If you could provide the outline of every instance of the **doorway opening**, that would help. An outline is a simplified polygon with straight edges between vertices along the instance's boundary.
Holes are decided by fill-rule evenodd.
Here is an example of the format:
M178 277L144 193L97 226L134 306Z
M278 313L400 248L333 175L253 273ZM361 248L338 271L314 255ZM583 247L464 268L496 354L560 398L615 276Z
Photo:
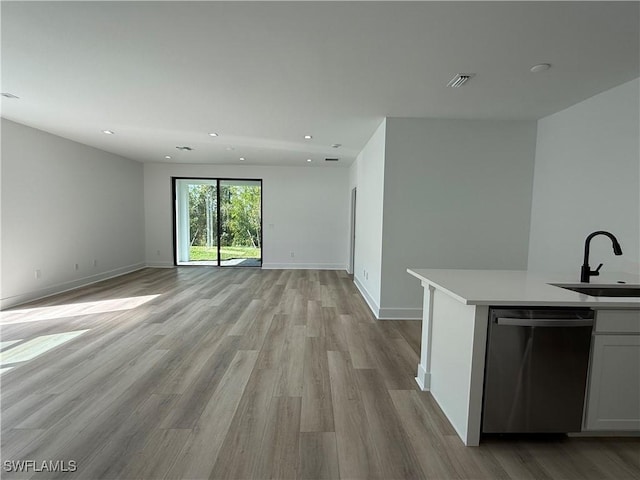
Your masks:
M259 268L262 264L262 181L250 179L184 178L173 177L174 206L174 256L176 265L250 266Z

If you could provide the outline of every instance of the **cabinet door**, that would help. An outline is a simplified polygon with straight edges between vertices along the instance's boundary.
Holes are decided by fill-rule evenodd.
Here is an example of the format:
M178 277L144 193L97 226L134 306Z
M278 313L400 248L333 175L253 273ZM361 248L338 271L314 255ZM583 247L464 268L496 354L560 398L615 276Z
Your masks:
M587 410L585 426L585 430L640 431L640 335L595 335L594 340L590 379L587 400Z

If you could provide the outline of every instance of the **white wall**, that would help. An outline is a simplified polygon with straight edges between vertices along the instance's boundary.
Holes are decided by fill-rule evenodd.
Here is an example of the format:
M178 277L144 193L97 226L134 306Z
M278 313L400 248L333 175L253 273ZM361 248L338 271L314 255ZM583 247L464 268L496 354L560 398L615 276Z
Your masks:
M140 163L2 119L1 237L1 296L2 308L143 267L144 253L143 169ZM35 269L41 270L41 278L35 279Z
M349 215L349 255L348 259L347 272L352 275L354 274L355 266L355 223L356 193L358 180L357 177L357 162L353 162L349 170L349 190L350 194Z
M352 168L351 182L357 182L356 227L354 271L354 281L375 314L379 314L381 288L382 264L382 245L385 149L386 121L383 121L358 156Z
M536 133L536 123L532 121L445 120L437 119L388 118L386 130L386 155L384 167L384 220L382 250L381 318L420 318L422 305L422 286L405 272L407 268L526 269L527 259Z
M191 165L146 163L144 167L146 238L146 263L153 266L170 266L174 264L173 251L171 177L249 178L263 180L263 268L297 268L346 269L349 244L348 238L349 216L349 169L341 167L325 166L275 167L204 165Z
M540 120L538 128L528 269L538 271L574 273L578 282L583 258L584 240L589 233L598 230L607 230L616 235L622 246L624 256L614 257L609 239L602 237L595 238L591 244L590 262L592 267L604 262L603 271L621 271L639 274L640 242L640 79L636 79L586 100L565 110Z

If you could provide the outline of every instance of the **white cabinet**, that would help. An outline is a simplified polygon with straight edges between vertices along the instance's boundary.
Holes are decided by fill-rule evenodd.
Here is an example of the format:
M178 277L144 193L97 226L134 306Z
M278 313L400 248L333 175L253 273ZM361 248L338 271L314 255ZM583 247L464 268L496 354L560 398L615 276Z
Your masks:
M585 431L640 431L640 310L599 310L596 315L596 326L593 339L585 422Z

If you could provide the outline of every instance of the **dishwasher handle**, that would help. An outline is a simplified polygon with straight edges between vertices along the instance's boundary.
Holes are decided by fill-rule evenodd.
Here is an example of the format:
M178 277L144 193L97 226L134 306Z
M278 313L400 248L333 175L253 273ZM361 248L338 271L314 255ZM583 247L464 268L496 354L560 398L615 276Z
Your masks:
M494 319L497 325L510 326L533 327L579 327L592 326L595 321L592 319L568 319L564 318L560 319L546 318L542 319L528 318L520 318L498 317Z

